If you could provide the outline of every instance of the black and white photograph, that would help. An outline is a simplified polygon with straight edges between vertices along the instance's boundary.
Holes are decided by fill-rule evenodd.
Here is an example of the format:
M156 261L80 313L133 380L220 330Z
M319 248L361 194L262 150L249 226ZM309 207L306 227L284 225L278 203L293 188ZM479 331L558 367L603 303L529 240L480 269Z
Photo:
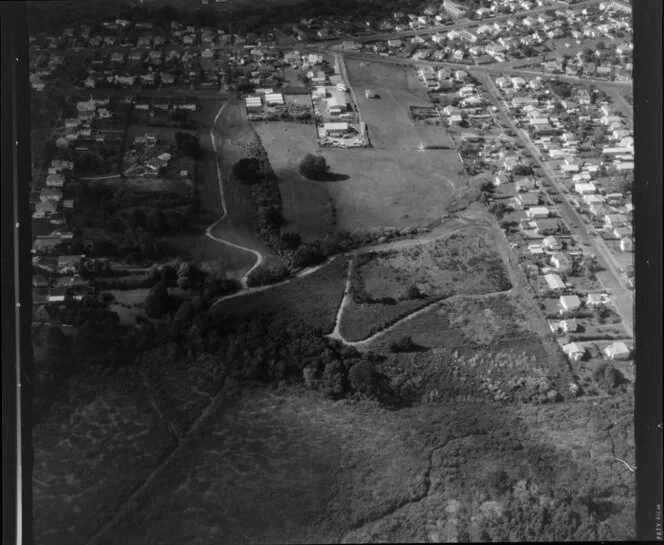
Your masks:
M328 543L587 542L662 540L661 2L652 0L46 0L2 3L2 97L3 497L4 543L51 545L228 545Z

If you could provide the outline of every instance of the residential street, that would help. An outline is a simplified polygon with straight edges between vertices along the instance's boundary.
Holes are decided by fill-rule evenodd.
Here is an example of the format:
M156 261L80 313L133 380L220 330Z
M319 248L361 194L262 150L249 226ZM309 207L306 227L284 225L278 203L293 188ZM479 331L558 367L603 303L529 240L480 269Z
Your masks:
M628 335L633 336L634 304L633 293L623 284L619 267L606 245L601 239L590 234L583 219L562 191L557 181L556 175L548 164L541 159L541 155L527 133L522 129L518 128L512 119L504 109L503 101L492 79L485 74L481 74L480 77L485 84L490 96L503 118L520 138L549 181L561 198L561 202L558 207L558 212L573 233L577 235L580 243L592 248L599 264L605 271L598 273L598 278L609 294L624 322Z

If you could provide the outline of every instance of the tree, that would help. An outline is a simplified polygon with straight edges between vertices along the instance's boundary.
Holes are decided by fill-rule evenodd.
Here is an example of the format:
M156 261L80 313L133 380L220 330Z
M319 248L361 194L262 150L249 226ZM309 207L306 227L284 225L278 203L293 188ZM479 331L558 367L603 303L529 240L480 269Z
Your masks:
M319 155L307 154L300 163L299 168L300 173L306 177L315 180L324 180L329 170L329 166L327 163L325 158Z
M146 298L144 307L147 315L152 318L161 318L168 312L170 304L170 296L167 287L162 280L152 287L147 298Z

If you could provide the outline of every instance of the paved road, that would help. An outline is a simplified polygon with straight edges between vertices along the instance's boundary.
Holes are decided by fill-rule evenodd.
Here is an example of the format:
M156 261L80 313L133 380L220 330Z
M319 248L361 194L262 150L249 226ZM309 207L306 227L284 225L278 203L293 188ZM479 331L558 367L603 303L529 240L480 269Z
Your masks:
M598 278L607 291L611 294L617 310L623 321L628 334L633 337L633 325L634 303L632 292L622 283L619 268L611 252L602 240L590 234L582 217L560 188L557 177L548 163L542 160L541 154L528 135L524 130L517 127L509 113L505 111L503 103L498 90L490 77L483 75L490 96L497 107L502 117L520 138L555 190L561 196L561 202L558 208L558 212L569 228L571 232L578 236L581 243L592 248L599 264L606 270L599 273Z
M430 61L396 57L384 56L366 53L359 53L348 51L339 51L345 58L354 59L370 62L375 62L417 67L431 66L436 68L443 67L475 72L502 74L509 74L529 76L539 76L545 79L554 79L571 83L602 86L608 89L624 89L632 86L632 81L623 82L617 81L611 82L599 79L581 78L548 73L532 69L512 68L502 65L493 64L487 65L479 65L441 61Z

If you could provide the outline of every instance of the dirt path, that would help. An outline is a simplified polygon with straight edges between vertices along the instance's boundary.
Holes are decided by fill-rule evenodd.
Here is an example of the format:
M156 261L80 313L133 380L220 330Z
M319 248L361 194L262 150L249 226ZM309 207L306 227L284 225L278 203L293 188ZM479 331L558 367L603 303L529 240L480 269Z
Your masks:
M243 289L248 289L248 277L263 263L264 257L260 252L237 244L216 236L212 234L212 230L227 218L227 210L225 201L222 177L220 165L218 159L219 154L213 132L216 124L223 110L229 102L225 102L218 111L211 126L209 134L213 149L217 158L216 163L217 173L222 209L222 216L207 228L205 233L208 238L225 245L251 253L256 259L255 263L241 278L240 282Z
M508 294L514 291L514 281L510 272L513 287L508 290L479 294L457 294L445 299L437 299L422 307L407 314L392 324L362 340L356 341L348 341L341 335L340 326L344 312L350 303L351 296L350 292L353 261L350 261L344 294L338 309L334 329L327 337L339 341L348 346L359 348L366 348L370 343L406 322L415 318L428 311L432 308L445 302L458 299L477 299L489 297L501 294ZM428 233L423 236L412 239L393 242L372 247L366 247L349 252L345 255L357 255L370 252L402 249L448 237L460 231L473 228L465 218L455 218L451 220L460 223L452 228L446 227L443 232ZM501 251L501 256L508 270L510 270L511 264Z

